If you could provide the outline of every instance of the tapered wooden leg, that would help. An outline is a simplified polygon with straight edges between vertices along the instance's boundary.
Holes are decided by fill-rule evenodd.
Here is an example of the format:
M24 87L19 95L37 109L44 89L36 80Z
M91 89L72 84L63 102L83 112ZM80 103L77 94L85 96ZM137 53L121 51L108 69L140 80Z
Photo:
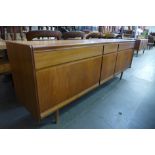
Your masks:
M137 51L137 58L138 56L138 49Z
M55 123L58 124L59 122L59 111L58 109L55 113Z
M121 72L120 79L121 81L123 74L123 72Z

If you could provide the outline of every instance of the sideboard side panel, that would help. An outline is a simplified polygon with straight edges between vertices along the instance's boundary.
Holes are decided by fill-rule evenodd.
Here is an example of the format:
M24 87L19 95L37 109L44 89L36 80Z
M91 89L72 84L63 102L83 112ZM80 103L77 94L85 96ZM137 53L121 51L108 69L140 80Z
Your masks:
M8 54L9 59L12 72L14 85L17 97L18 97L19 102L25 106L38 121L40 119L38 101L37 96L37 92L35 76L33 53L33 50L31 46L19 44L11 43L12 42L7 42L7 46Z

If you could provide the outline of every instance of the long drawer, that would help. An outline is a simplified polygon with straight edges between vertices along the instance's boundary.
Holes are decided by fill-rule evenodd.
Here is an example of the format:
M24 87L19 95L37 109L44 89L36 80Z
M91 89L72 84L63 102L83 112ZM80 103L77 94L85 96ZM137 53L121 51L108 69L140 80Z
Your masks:
M124 43L120 43L119 46L119 51L122 50L134 48L135 44L135 42L128 42Z
M91 46L77 47L64 49L56 50L52 50L44 51L34 52L35 66L36 69L39 69L47 67L56 65L65 63L74 61L91 57L102 55L103 47L103 45L97 45L95 46Z

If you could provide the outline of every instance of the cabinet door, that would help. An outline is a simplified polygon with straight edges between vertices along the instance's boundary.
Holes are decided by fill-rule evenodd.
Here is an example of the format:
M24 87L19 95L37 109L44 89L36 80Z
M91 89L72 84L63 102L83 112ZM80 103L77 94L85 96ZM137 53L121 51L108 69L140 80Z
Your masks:
M37 80L38 94L39 100L40 110L42 114L41 117L44 117L48 112L48 114L53 111L57 109L74 100L83 94L99 85L100 72L101 64L101 56L96 57L73 62L68 63L56 66L50 67L46 69L41 70L36 72Z
M99 83L102 83L113 77L114 73L115 65L116 61L116 57L117 53L110 53L112 54L103 55L102 67L101 76L101 82Z
M116 63L115 73L119 73L130 67L132 61L133 53L133 49L129 49L127 50L123 50L125 51L118 52Z

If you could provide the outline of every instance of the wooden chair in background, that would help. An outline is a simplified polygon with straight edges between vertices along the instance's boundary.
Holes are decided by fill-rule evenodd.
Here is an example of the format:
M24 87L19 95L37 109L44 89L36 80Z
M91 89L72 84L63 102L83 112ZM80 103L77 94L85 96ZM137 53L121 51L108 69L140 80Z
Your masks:
M59 40L60 40L62 35L60 31L56 31L44 30L37 30L33 31L30 31L26 33L26 37L28 41L31 41L35 39L40 39L38 40L42 39L46 39L44 38L48 39L53 38Z
M71 31L67 32L64 32L62 36L62 38L66 40L67 39L84 39L85 35L85 33L81 31Z
M97 39L102 38L104 37L103 33L99 32L91 32L86 35L86 39L90 39L97 38Z

